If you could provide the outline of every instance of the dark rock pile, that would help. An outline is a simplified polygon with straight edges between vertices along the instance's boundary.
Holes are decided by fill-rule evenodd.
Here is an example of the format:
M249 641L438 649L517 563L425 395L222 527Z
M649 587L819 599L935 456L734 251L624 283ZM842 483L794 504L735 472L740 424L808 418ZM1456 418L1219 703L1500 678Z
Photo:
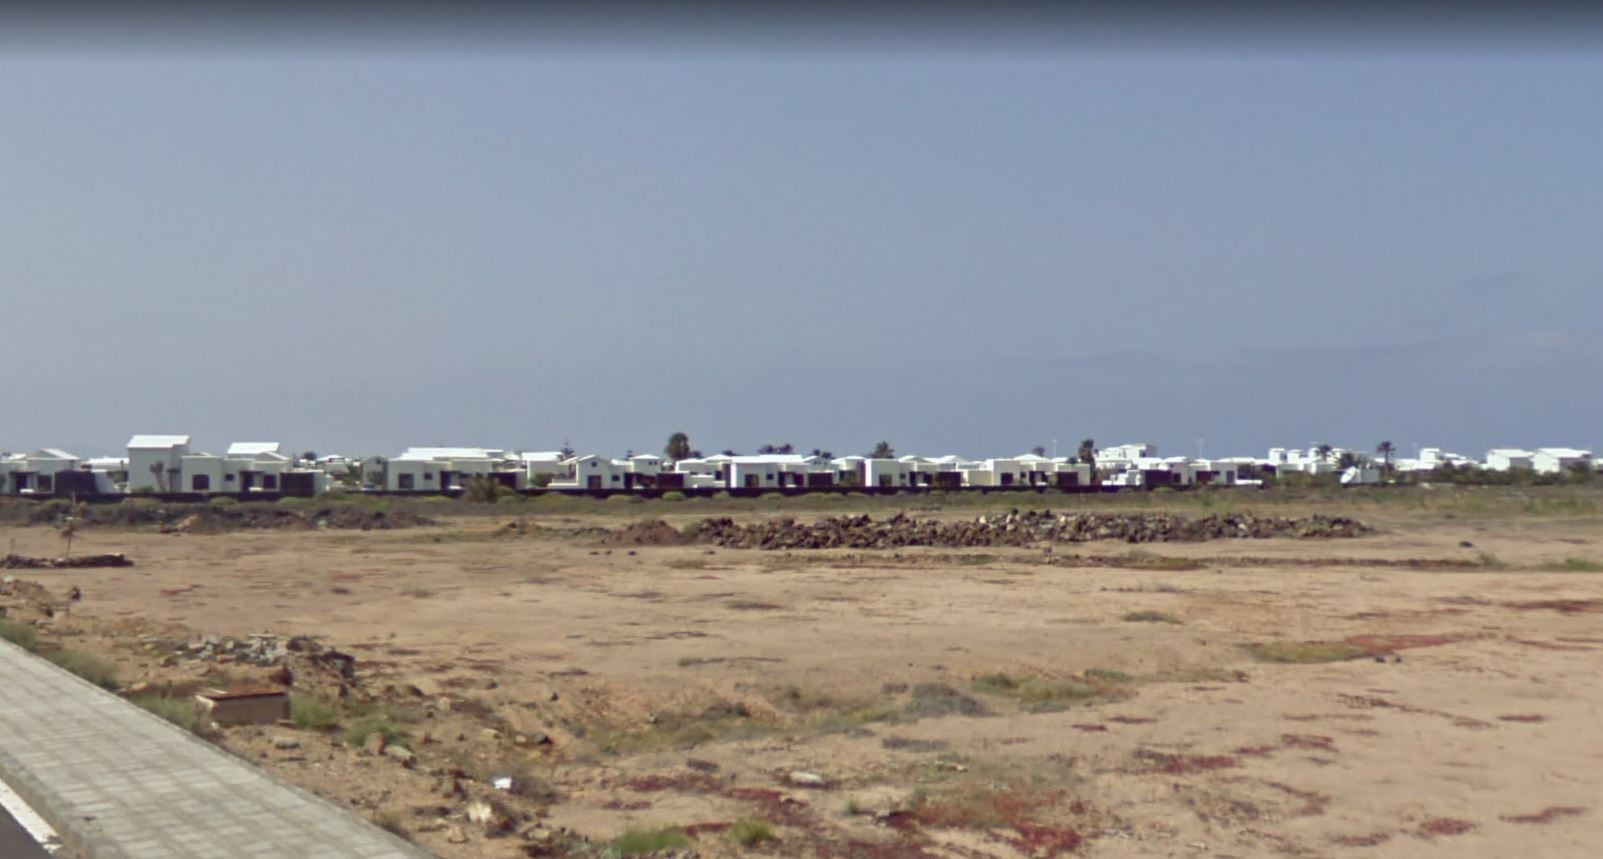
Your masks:
M0 558L0 569L65 569L126 567L134 565L132 561L120 553L104 553L55 558L26 556L14 554L8 554Z
M1303 538L1351 538L1372 532L1370 528L1351 518L1319 515L1303 517L1265 516L1251 513L1213 514L1196 518L1164 513L1054 513L1050 511L1016 511L1006 514L952 522L897 516L878 521L867 515L828 518L815 523L800 523L788 517L744 526L728 518L708 518L689 530L689 539L731 548L785 549L941 547L951 548L1027 546L1043 542L1086 542L1096 540L1118 540L1130 543L1169 542L1195 542L1215 539L1288 537Z

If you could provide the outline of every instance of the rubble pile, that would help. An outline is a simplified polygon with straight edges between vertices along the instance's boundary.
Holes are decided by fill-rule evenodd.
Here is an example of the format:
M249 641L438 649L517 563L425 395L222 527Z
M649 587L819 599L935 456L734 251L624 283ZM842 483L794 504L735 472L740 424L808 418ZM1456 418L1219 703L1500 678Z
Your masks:
M48 589L41 584L8 575L0 579L0 618L11 620L47 620L68 609L71 604L82 597L78 587L69 588L64 598L59 599L52 595Z
M132 566L133 562L121 553L104 553L83 555L71 557L50 558L8 554L0 558L0 569L70 569L124 567Z
M266 633L255 633L241 638L229 636L210 635L179 641L155 635L142 635L139 640L141 647L149 652L165 654L165 661L172 665L182 661L229 663L266 667L287 667L295 677L310 672L326 674L344 683L355 679L355 657L329 646L310 636L282 636Z
M1027 546L1044 542L1086 542L1096 540L1116 540L1132 543L1169 542L1196 542L1216 539L1289 537L1300 538L1351 538L1372 532L1370 528L1348 517L1316 515L1304 517L1265 516L1251 513L1213 514L1196 518L1164 513L1060 513L1016 510L1004 515L980 517L969 521L944 521L912 518L902 514L878 521L867 515L834 517L811 523L799 523L788 517L745 526L727 518L709 518L692 527L687 535L694 542L710 543L727 548L785 549L943 547L950 548Z

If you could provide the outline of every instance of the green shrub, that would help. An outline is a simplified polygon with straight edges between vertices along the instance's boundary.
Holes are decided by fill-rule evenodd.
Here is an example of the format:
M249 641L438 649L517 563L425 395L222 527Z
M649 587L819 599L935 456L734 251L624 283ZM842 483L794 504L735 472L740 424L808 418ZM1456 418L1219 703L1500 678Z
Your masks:
M1261 661L1274 663L1303 664L1335 662L1353 659L1368 655L1368 651L1362 647L1344 642L1315 642L1271 641L1245 645L1246 650Z
M1127 622L1147 622L1158 623L1178 624L1182 622L1175 616L1167 612L1148 610L1128 612L1121 618Z
M674 827L649 830L630 828L612 842L612 853L621 856L645 855L665 850L687 847L691 842L683 830Z
M218 496L208 499L207 504L211 507L217 508L234 506L238 504L238 500L230 496Z
M91 683L109 690L117 689L116 669L111 664L92 654L86 652L64 648L44 654L51 662Z
M681 491L675 490L671 490L666 492L661 496L661 500L668 502L681 502L686 500L686 495Z
M291 700L291 720L299 727L316 730L327 730L338 726L339 710L334 704L316 695L294 695Z
M132 699L137 705L158 716L195 734L203 734L205 725L205 720L200 707L196 702L173 697L167 694L146 694Z
M361 746L365 744L370 736L376 733L383 735L387 744L405 739L408 735L406 730L381 713L360 718L347 726L344 737L348 745Z
M771 825L765 821L753 818L744 818L734 822L729 831L732 839L737 844L743 847L753 847L777 840Z
M30 626L17 622L0 619L0 638L31 652L37 651L39 646L39 639L36 631Z

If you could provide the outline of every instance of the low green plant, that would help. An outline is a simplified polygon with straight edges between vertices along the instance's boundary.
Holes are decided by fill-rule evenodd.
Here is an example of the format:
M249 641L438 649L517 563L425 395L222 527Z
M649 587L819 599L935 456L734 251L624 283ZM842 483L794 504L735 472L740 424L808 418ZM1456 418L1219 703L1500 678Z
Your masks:
M291 720L299 727L315 730L327 730L336 727L339 721L339 710L334 704L318 696L309 694L291 696Z
M1183 622L1171 613L1152 610L1142 610L1126 613L1121 620L1128 622L1142 622L1180 624Z
M731 826L729 831L731 839L738 845L742 847L751 847L758 846L778 840L771 825L765 821L754 818L744 818L734 822Z
M44 654L51 662L93 684L112 691L118 687L115 667L99 657L86 652L66 648L62 648Z
M1603 561L1580 557L1569 557L1549 568L1559 571L1576 572L1603 572Z
M138 696L131 700L140 707L184 729L196 734L203 734L206 722L200 706L194 701L157 693Z
M350 723L346 728L344 735L346 743L353 746L364 746L373 734L381 734L387 744L406 739L408 734L404 727L380 713L361 717Z
M207 502L208 506L215 508L230 507L238 505L238 500L230 496L217 496L210 498Z
M1362 647L1345 642L1291 641L1270 641L1247 644L1244 649L1260 661L1287 664L1312 664L1344 661L1358 658L1368 655L1369 651Z
M612 855L623 856L647 855L665 850L676 849L690 846L691 841L681 828L671 827L655 829L631 828L627 829L611 843Z
M0 619L0 638L31 652L37 651L39 647L39 638L37 632L29 625L8 620Z

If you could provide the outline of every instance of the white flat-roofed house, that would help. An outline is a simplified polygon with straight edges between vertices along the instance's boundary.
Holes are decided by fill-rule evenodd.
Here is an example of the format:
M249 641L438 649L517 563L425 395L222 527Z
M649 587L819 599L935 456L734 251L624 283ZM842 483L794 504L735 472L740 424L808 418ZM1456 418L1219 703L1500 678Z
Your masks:
M1529 450L1506 448L1490 449L1485 456L1485 468L1489 470L1503 472L1519 470L1531 470L1534 466L1535 453Z
M550 483L549 487L555 489L594 491L623 490L626 470L610 458L595 454L586 454L564 461L564 473Z
M10 479L5 491L10 494L33 495L67 494L73 491L87 491L73 482L72 476L77 470L81 460L77 456L59 449L45 448L11 459L9 467ZM67 471L68 477L63 484L60 474Z
M520 452L513 457L524 468L524 486L544 486L566 472L563 462L565 458L561 451L542 451L538 452Z
M870 488L906 488L912 485L913 468L912 463L892 458L865 458L863 462L863 486Z
M133 493L144 492L173 492L186 491L180 488L182 473L182 458L189 453L190 435L134 435L126 446L128 454L128 491Z
M1092 486L1094 470L1089 463L1080 462L1076 457L1064 457L1052 458L1052 485L1065 489L1072 489Z
M1533 454L1531 461L1533 470L1538 473L1549 474L1565 473L1574 468L1592 468L1593 455L1591 451L1567 448L1539 448Z

